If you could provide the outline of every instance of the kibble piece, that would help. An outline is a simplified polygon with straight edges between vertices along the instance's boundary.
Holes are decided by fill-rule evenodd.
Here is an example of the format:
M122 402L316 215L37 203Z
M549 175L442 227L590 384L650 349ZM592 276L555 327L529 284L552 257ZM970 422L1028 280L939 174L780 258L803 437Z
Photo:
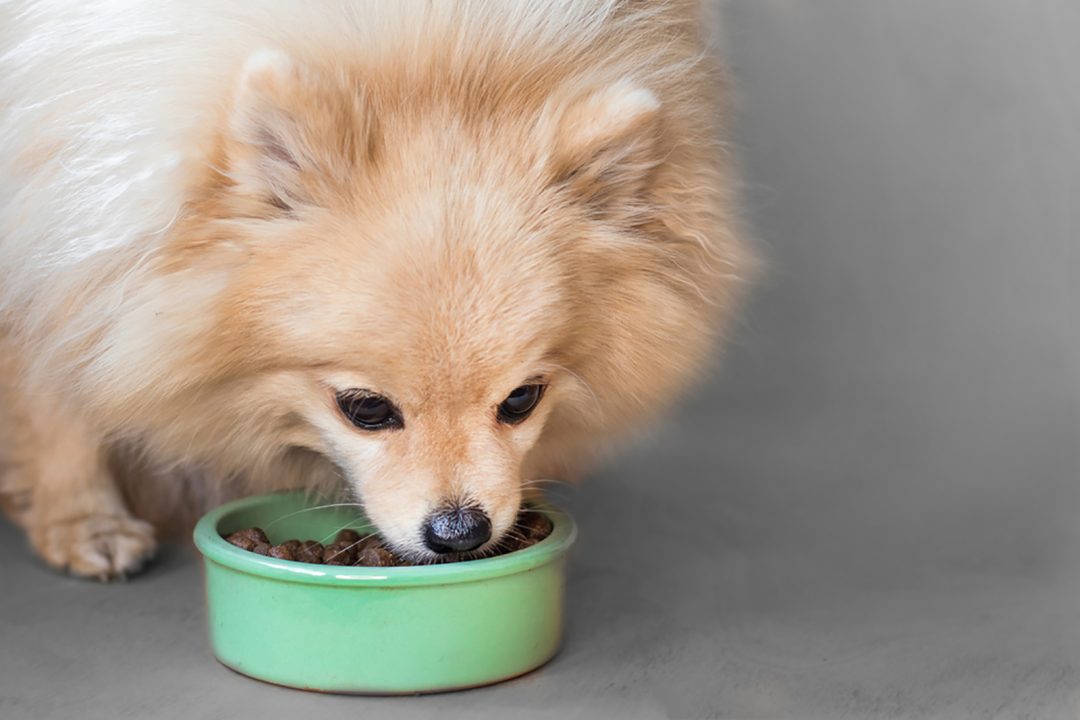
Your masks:
M324 564L331 565L351 565L355 559L355 552L351 543L344 543L336 542L329 545L325 548L323 559Z
M398 558L388 549L382 545L374 544L369 544L360 551L357 555L354 565L358 566L381 567L391 567L399 564Z
M335 544L339 543L343 543L347 545L355 544L361 541L361 537L354 529L344 529L339 532L335 538Z
M372 534L364 538L356 545L356 553L358 554L366 548L371 547L385 547L382 542L382 540L378 535Z
M251 550L256 543L261 543L269 545L269 541L263 530L257 527L253 527L240 530L228 535L225 539L232 544L247 550Z
M324 548L319 542L308 540L301 543L299 547L294 554L297 561L313 564L323 564Z
M530 541L529 544L534 544L545 538L551 533L552 527L551 521L544 515L540 513L532 511L527 511L519 514L515 528L520 530L525 539Z
M270 550L272 546L267 542L255 542L250 549L251 551L264 556L268 556L270 554Z
M256 541L269 544L270 542L265 532L260 527L254 527L241 531L247 534Z
M294 555L298 552L301 546L301 542L296 539L290 539L280 544L281 547L286 548Z
M256 542L249 537L238 533L233 533L225 538L227 542L235 546L244 550L251 551Z
M289 545L284 543L282 544L273 546L269 548L268 556L273 558L285 560L294 561L296 557L292 547ZM297 547L299 544L297 541Z

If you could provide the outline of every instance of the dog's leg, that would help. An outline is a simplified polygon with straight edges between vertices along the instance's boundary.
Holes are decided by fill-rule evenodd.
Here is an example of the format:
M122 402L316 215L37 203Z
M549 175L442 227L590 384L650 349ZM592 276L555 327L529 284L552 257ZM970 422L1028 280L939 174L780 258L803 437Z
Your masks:
M34 461L35 434L29 424L27 415L22 405L21 394L15 389L16 365L0 335L0 507L18 524L25 527L32 501L35 474Z
M47 442L36 461L38 469L27 518L27 532L34 547L49 564L81 576L108 579L134 572L152 555L156 547L152 525L131 516L108 469L105 451L76 417L57 415L58 422L51 424L51 434L43 437Z
M86 423L55 399L25 396L9 382L4 387L4 426L17 432L5 438L4 474L0 487L4 507L25 530L33 546L48 564L76 575L106 580L136 571L153 553L156 547L152 525L130 516L107 465L105 451Z

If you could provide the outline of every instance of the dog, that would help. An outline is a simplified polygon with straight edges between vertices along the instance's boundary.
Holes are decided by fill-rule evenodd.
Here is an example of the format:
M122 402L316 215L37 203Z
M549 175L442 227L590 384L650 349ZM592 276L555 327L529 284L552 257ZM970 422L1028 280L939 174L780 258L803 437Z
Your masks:
M4 505L45 563L79 576L109 580L135 571L156 552L156 526L189 501L297 487L354 497L392 548L416 561L484 555L504 536L542 478L574 479L620 435L649 424L700 374L728 325L754 262L738 220L733 166L725 141L730 82L708 48L708 9L690 0L451 1L15 0L0 5L0 339Z

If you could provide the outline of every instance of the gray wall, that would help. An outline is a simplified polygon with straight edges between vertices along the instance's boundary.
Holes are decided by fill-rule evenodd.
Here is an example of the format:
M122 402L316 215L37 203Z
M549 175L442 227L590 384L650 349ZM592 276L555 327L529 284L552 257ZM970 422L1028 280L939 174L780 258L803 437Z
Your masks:
M1074 289L1080 232L1080 4L1072 0L986 1L733 0L727 3L727 50L741 90L737 135L747 179L746 200L770 266L720 378L692 404L687 431L710 441L714 456L698 472L715 477L680 477L678 493L693 496L701 486L746 543L796 543L802 551L824 550L833 562L896 563L900 568L925 563L1021 568L1058 561L1079 506L1073 488L1080 483L1076 304Z

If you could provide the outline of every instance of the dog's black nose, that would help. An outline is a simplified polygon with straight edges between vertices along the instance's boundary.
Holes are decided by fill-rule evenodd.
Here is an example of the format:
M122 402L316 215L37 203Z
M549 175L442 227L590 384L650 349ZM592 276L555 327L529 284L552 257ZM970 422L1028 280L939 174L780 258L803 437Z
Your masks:
M466 552L478 548L491 538L491 521L481 509L474 507L450 507L435 511L428 519L424 528L424 541L428 548L437 553Z

